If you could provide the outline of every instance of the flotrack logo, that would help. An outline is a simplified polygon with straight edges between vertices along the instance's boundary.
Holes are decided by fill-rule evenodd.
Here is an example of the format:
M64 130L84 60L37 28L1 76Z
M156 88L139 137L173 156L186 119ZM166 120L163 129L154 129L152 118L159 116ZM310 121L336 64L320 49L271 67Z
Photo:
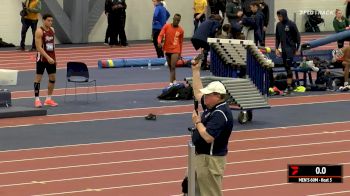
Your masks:
M335 11L329 10L300 10L298 11L299 15L306 15L304 14L311 15L319 14L322 15L333 15L333 16L335 15Z

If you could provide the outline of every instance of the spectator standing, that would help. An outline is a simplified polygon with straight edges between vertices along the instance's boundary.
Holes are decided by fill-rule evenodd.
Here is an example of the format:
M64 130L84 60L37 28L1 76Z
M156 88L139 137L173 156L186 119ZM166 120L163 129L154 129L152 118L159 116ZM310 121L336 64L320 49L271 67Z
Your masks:
M32 45L30 51L36 51L35 40L35 32L37 28L37 26L40 10L41 12L41 0L25 0L22 4L23 6L24 14L21 18L22 27L21 32L21 38L19 50L24 51L25 49L25 44L26 34L29 28L30 27L32 31Z
M233 22L237 22L242 19L240 18L243 16L242 7L239 1L240 0L228 0L227 2L226 11L226 15L230 24Z
M164 54L162 48L159 48L158 45L158 37L160 33L161 30L170 16L169 12L164 7L160 0L152 0L154 7L154 11L152 25L152 36L153 42L157 55L158 58L164 58Z
M269 14L270 16L269 6L263 1L265 0L260 0L260 6L261 10L264 15L264 22L263 33L261 46L265 46L266 32L268 27L269 21Z
M260 6L258 2L252 2L250 5L251 11L252 13L251 18L253 19L254 23L253 27L254 31L254 41L257 46L261 46L263 36L264 20L264 15L260 9Z
M116 36L118 41L119 39L121 47L125 47L128 46L127 39L125 31L126 17L126 13L127 5L125 1L126 0L117 0L116 6L116 17L117 21L116 26Z
M197 30L199 23L204 23L202 22L206 19L205 17L205 13L207 9L207 0L194 0L194 4L193 8L194 12L194 33Z
M109 44L111 31L111 23L109 15L112 10L113 9L109 6L110 4L109 5L110 0L106 0L105 3L105 14L107 18L107 27L106 31L104 44L107 45Z

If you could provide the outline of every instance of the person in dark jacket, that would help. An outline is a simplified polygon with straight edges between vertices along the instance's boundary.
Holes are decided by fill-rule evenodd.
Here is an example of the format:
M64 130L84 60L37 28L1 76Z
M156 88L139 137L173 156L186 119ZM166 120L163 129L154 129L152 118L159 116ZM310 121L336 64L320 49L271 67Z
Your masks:
M227 0L218 0L217 4L216 7L217 5L217 10L221 12L221 16L223 17L223 21L225 19L226 11Z
M119 42L120 41L121 46L127 46L127 43L125 31L125 25L126 15L125 10L127 6L125 2L125 0L107 0L105 3L105 13L107 13L109 27L107 27L106 37L110 36L109 37L110 39L109 43L110 47L119 45ZM118 36L120 40L119 40L118 42Z
M228 19L230 26L230 37L234 39L238 39L241 37L241 33L242 29L241 22L243 15L243 13L240 1L238 0L228 0L227 2L226 11L226 15Z
M253 28L254 30L254 41L257 46L261 46L263 36L264 20L264 15L260 9L260 6L258 2L252 2L250 5L251 10L253 14L252 13L251 18L253 18L254 22Z
M194 45L195 50L197 50L201 49L202 50L204 55L202 65L202 69L208 69L207 62L207 58L210 48L209 44L208 44L207 40L210 36L211 38L215 37L217 32L221 29L221 25L222 19L220 15L211 15L208 20L204 21L198 28L194 34L191 40L193 47Z
M265 46L265 43L266 33L269 21L269 13L270 15L269 6L263 1L265 0L260 0L260 8L261 10L264 15L264 22L263 33L261 46Z
M218 4L217 6L218 2L218 0L208 0L208 4L210 8L210 13L213 14L219 14Z
M122 46L128 46L125 30L126 17L126 13L127 5L125 1L126 0L117 0L117 4L116 12L117 20L116 33L117 33L116 35L119 39L121 47Z
M226 11L226 15L228 19L229 23L236 22L238 22L241 18L243 15L242 7L240 2L238 1L240 0L228 0L227 2Z
M106 31L104 44L108 45L109 43L111 32L111 23L110 19L109 14L112 10L111 6L110 5L110 0L106 0L105 3L105 14L107 17L107 27Z
M293 74L291 70L291 66L293 66L293 58L299 49L300 45L300 34L296 25L294 22L289 20L287 15L287 11L284 9L282 9L277 11L277 15L279 21L276 26L276 30L275 37L276 35L275 43L276 53L277 57L282 55L283 63L285 67L287 74L287 84L288 86L287 91L288 95L293 90L291 86L293 78ZM279 46L281 46L282 52L279 50Z
M245 16L249 17L253 14L250 8L250 5L251 3L257 1L255 0L241 0L242 9Z
M161 31L161 30L170 16L170 14L163 5L160 0L152 0L153 3L155 8L154 9L153 19L152 24L152 34L153 42L157 55L158 58L164 58L164 53L161 47L158 47L158 37Z

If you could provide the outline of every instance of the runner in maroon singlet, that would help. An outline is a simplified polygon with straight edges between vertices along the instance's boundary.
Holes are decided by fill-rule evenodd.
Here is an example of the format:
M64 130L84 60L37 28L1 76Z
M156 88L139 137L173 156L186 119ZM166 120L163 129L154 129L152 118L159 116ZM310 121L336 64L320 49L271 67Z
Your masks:
M48 90L48 94L44 103L44 105L55 107L58 105L51 97L53 93L56 77L56 67L55 48L55 44L54 40L55 34L54 30L52 26L53 20L53 16L49 14L45 14L42 18L43 18L43 26L37 29L35 35L35 39L36 47L38 52L37 56L36 69L36 75L34 83L35 99L35 107L43 107L39 97L40 85L41 80L44 72L46 68L49 77Z

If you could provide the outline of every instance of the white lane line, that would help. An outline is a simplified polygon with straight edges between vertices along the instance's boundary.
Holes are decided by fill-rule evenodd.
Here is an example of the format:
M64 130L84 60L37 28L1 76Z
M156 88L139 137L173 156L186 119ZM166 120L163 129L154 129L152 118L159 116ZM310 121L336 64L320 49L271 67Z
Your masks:
M250 160L234 162L228 163L228 165L232 164L236 164L251 163L257 162L272 161L277 160L290 159L294 158L309 157L316 156L331 155L335 154L350 153L350 150L346 151L338 151L322 153L309 154L299 155L292 156L280 157L270 158L266 159Z
M183 181L181 180L177 180L175 181L158 182L152 183L142 184L134 185L122 186L114 187L110 187L95 189L90 189L80 190L68 192L54 193L43 194L31 195L34 196L46 196L59 195L63 195L79 193L89 192L98 191L110 190L117 189L130 188L137 187L150 186L166 184L179 183Z
M108 165L119 164L128 163L143 162L148 161L152 161L168 159L172 159L183 158L187 157L187 155L181 155L177 156L161 157L144 159L132 160L118 161L110 162L96 163L92 164L74 165L61 167L47 168L36 169L28 170L24 170L8 172L4 172L0 173L0 175L16 174L20 173L37 172L44 171L48 171L64 169L78 168L85 167L97 166Z
M100 118L85 120L70 121L58 122L47 123L37 124L26 124L20 125L8 126L0 127L0 129L10 128L25 127L34 126L51 125L55 125L71 123L80 123L89 122L102 121L115 120L119 120L137 118L144 118L144 115L140 116L134 116L109 118ZM182 115L185 114L192 114L192 112L180 112L176 113L172 113L160 114L163 116Z
M42 181L33 181L25 183L11 184L0 185L0 188L17 186L21 186L37 184L43 184L59 182L63 182L79 180L90 179L119 176L132 175L139 174L152 173L170 171L178 170L182 170L186 171L187 167L180 167L176 168L170 168L154 170L150 170L134 172L124 173L117 173L105 175L90 176L71 178L61 179ZM249 173L245 173L230 175L225 175L224 178L234 177L245 176L256 175L273 173L284 172L288 170L286 169L281 169L279 170L265 171Z
M311 102L303 103L287 104L273 105L270 107L280 107L295 106L300 106L307 105L318 104L329 103L344 102L349 102L350 100L348 99L344 99L342 100L326 101Z
M109 177L122 176L140 174L144 174L151 173L162 172L178 170L182 170L186 171L187 167L179 167L177 168L170 168L154 170L149 170L133 172L123 173L116 173L103 175L91 176L80 177L72 178L61 179L42 181L35 181L23 183L13 184L8 184L0 185L0 188L18 186L22 186L36 184L43 184L59 182L63 182L79 180L92 179Z
M143 184L132 185L122 186L111 187L99 188L98 190L100 191L118 189L130 188L139 187L150 186L155 185L170 184L175 183L179 183L183 181L181 180L178 180L174 181L168 181L151 183ZM257 189L261 188L274 187L287 185L291 185L291 183L278 183L276 184L268 184L255 186L243 187L236 188L230 189L226 189L222 190L223 192L236 191L242 190ZM63 195L78 193L81 193L94 191L94 189L83 189L85 190L80 190L63 192L51 193L46 194L42 194L32 195L35 196L44 196ZM343 178L349 178L350 176L346 176Z
M75 165L58 167L48 168L44 168L27 170L23 170L4 172L0 173L0 175L16 174L21 173L37 172L44 171L48 171L66 169L97 166L108 165L119 164L132 163L150 161L154 161L167 159L171 159L184 158L188 156L186 155L176 155L178 156L157 157L144 159L132 160L117 161L111 162L96 163L90 164ZM307 157L318 156L336 154L349 153L350 151L350 150L346 151L338 151L321 153L309 154L290 156L282 157L268 158L264 159L248 160L235 162L227 163L228 165L235 164L249 163L258 162L271 161L285 159L290 159L294 158ZM229 153L234 153L234 151L229 151Z
M0 151L0 155L4 153L19 152L25 151L42 150L52 149L63 148L70 148L81 147L98 145L115 144L133 142L134 142L155 141L167 139L185 138L189 138L191 136L187 135L181 135L177 136L169 136L165 137L147 138L143 139L125 140L121 141L103 142L98 143L78 144L70 145L58 146L46 147L32 148L13 150ZM244 130L238 130L233 132L233 134L235 133L256 132L260 132L260 133L265 130L270 131L280 131L289 129L293 128L308 127L320 126L329 125L343 124L350 123L350 121L337 121L339 122L320 123L310 124L300 125L286 126L267 128L254 129ZM250 139L246 139L244 140L248 140Z
M73 154L69 155L55 156L40 157L36 158L21 159L2 161L0 161L0 164L7 163L21 162L28 161L44 160L53 159L63 158L80 157L86 156L101 155L120 153L124 153L140 151L156 150L163 149L182 148L188 146L186 145L174 145L172 146L166 146L147 148L132 149L115 151L105 151L93 153ZM277 146L264 147L258 148L246 149L230 151L230 152L234 153L243 152L255 151L266 150L284 148L296 147L307 146L315 145L330 144L349 142L350 142L350 140L335 140L333 141L318 142L310 143L306 143L296 144ZM302 134L298 135L291 135L291 137L294 137L305 136L305 134ZM278 136L276 137L268 137L268 139L276 139L281 138ZM347 130L343 131L339 131L336 133L343 132L350 132L350 130ZM233 143L237 141L235 140L230 140L229 143ZM257 138L257 140L260 140L265 138ZM308 134L311 135L315 135L313 134ZM283 137L286 138L290 138L288 137ZM316 133L319 134L321 133Z
M299 134L291 135L286 135L271 137L252 138L246 139L236 140L232 142L241 142L254 141L261 140L278 139L282 138L297 137L305 136L318 135L329 134L342 133L349 132L350 130L343 130L339 131L331 131L333 132L328 131L312 133Z
M176 148L185 147L188 145L176 145L174 146L166 146L149 148L131 149L127 150L113 151L109 151L93 153L76 154L57 156L52 156L36 158L25 159L21 159L4 161L0 161L0 164L5 163L12 163L17 162L32 161L39 160L54 159L61 158L80 157L86 156L101 155L112 154L119 153L123 153L141 151L154 150L165 149L169 149Z
M342 194L346 193L350 193L350 190L345 190L345 191L331 192L325 193L315 194L307 195L310 196L318 196L331 195Z

